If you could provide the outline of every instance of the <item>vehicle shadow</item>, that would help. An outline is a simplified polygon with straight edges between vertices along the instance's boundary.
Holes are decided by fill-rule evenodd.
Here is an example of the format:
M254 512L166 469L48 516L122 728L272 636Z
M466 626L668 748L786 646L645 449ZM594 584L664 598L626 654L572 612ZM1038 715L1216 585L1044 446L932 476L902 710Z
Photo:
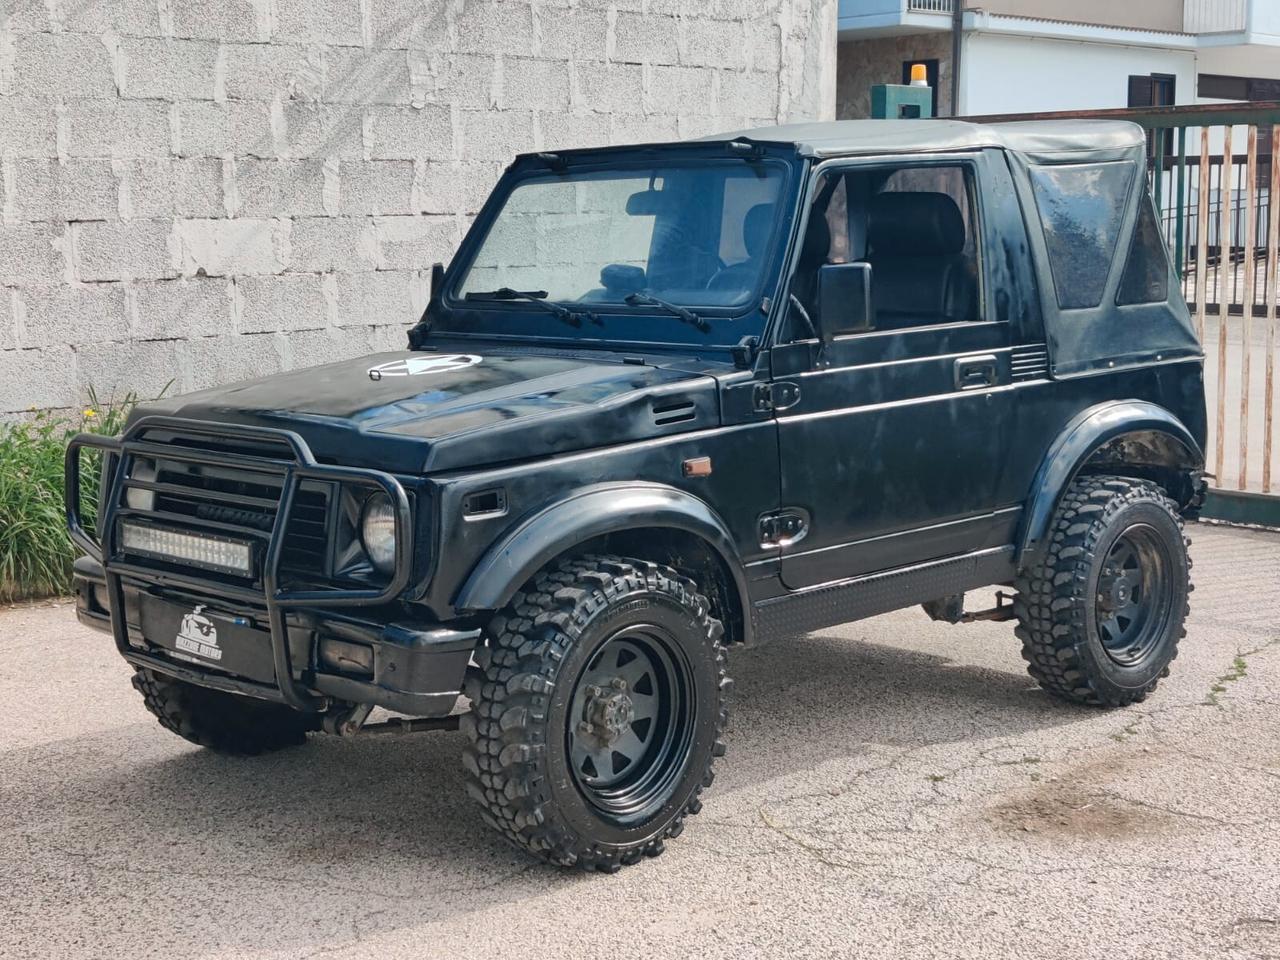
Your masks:
M458 732L344 741L317 736L305 747L259 758L225 758L181 744L150 722L0 755L0 783L6 783L14 824L37 823L24 838L25 860L15 879L76 900L80 918L37 909L23 919L34 936L55 937L68 922L138 943L164 944L171 955L274 949L290 952L459 915L593 881L585 875L545 868L513 849L484 824L465 792L458 756L463 740ZM720 792L750 789L754 783L803 770L874 743L946 743L973 737L978 723L984 737L1007 737L1088 718L1092 714L1058 704L1033 689L1025 674L956 662L944 656L870 642L820 635L733 655L735 714ZM75 892L87 884L115 891L101 908Z

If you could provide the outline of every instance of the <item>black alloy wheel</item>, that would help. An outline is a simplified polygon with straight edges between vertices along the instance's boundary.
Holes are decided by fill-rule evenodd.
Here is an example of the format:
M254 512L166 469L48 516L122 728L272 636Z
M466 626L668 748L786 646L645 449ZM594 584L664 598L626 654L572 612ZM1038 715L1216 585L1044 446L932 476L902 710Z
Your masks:
M701 810L701 792L712 783L714 760L723 755L729 689L720 623L694 582L671 568L643 560L591 555L556 562L541 572L494 617L465 688L473 708L460 725L469 742L463 756L468 788L487 822L520 847L553 863L611 872L662 852L666 841L682 833L685 817Z
M1176 656L1189 608L1191 562L1177 504L1154 481L1118 476L1087 476L1077 479L1063 495L1051 523L1045 553L1019 572L1014 608L1029 673L1051 694L1075 702L1114 708L1142 701L1154 690Z
M692 718L696 709L688 665L669 634L654 625L645 624L620 630L600 648L579 679L570 710L567 745L575 784L602 815L622 825L646 817L678 776L689 755L692 736Z
M1173 587L1170 576L1174 565L1167 544L1149 524L1138 523L1122 531L1112 545L1104 561L1099 579L1095 605L1097 626L1102 644L1108 656L1119 665L1129 667L1139 664L1157 648L1172 614Z

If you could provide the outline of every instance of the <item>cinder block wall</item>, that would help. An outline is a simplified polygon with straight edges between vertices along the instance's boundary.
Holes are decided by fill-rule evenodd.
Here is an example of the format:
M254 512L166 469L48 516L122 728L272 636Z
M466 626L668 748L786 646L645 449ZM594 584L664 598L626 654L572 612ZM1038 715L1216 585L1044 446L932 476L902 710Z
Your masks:
M783 120L832 117L835 106L835 0L8 0L0 5L0 416L82 404L91 385L102 396L182 391L404 344L404 329L425 306L430 263L450 256L474 212L512 154L526 150L682 137Z

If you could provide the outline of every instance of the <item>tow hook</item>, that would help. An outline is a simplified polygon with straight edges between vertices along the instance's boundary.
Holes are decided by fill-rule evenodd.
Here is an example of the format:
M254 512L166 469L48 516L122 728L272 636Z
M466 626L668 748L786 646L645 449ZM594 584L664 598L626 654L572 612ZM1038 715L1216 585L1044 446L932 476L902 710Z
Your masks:
M358 736L377 735L398 735L439 730L458 730L460 715L432 718L391 717L384 721L371 724L365 723L373 708L371 704L358 704L347 710L325 714L323 721L324 732L348 739Z
M358 704L347 710L327 713L323 717L323 727L325 732L342 737L352 737L360 731L372 710L372 704Z

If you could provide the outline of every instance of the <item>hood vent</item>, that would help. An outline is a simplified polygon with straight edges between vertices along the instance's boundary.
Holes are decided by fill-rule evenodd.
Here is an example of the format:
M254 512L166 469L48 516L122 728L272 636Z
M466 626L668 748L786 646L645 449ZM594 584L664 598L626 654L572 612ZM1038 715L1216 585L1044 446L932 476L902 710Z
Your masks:
M663 426L692 421L697 416L694 403L686 399L679 400L666 400L655 403L652 410L654 425Z

